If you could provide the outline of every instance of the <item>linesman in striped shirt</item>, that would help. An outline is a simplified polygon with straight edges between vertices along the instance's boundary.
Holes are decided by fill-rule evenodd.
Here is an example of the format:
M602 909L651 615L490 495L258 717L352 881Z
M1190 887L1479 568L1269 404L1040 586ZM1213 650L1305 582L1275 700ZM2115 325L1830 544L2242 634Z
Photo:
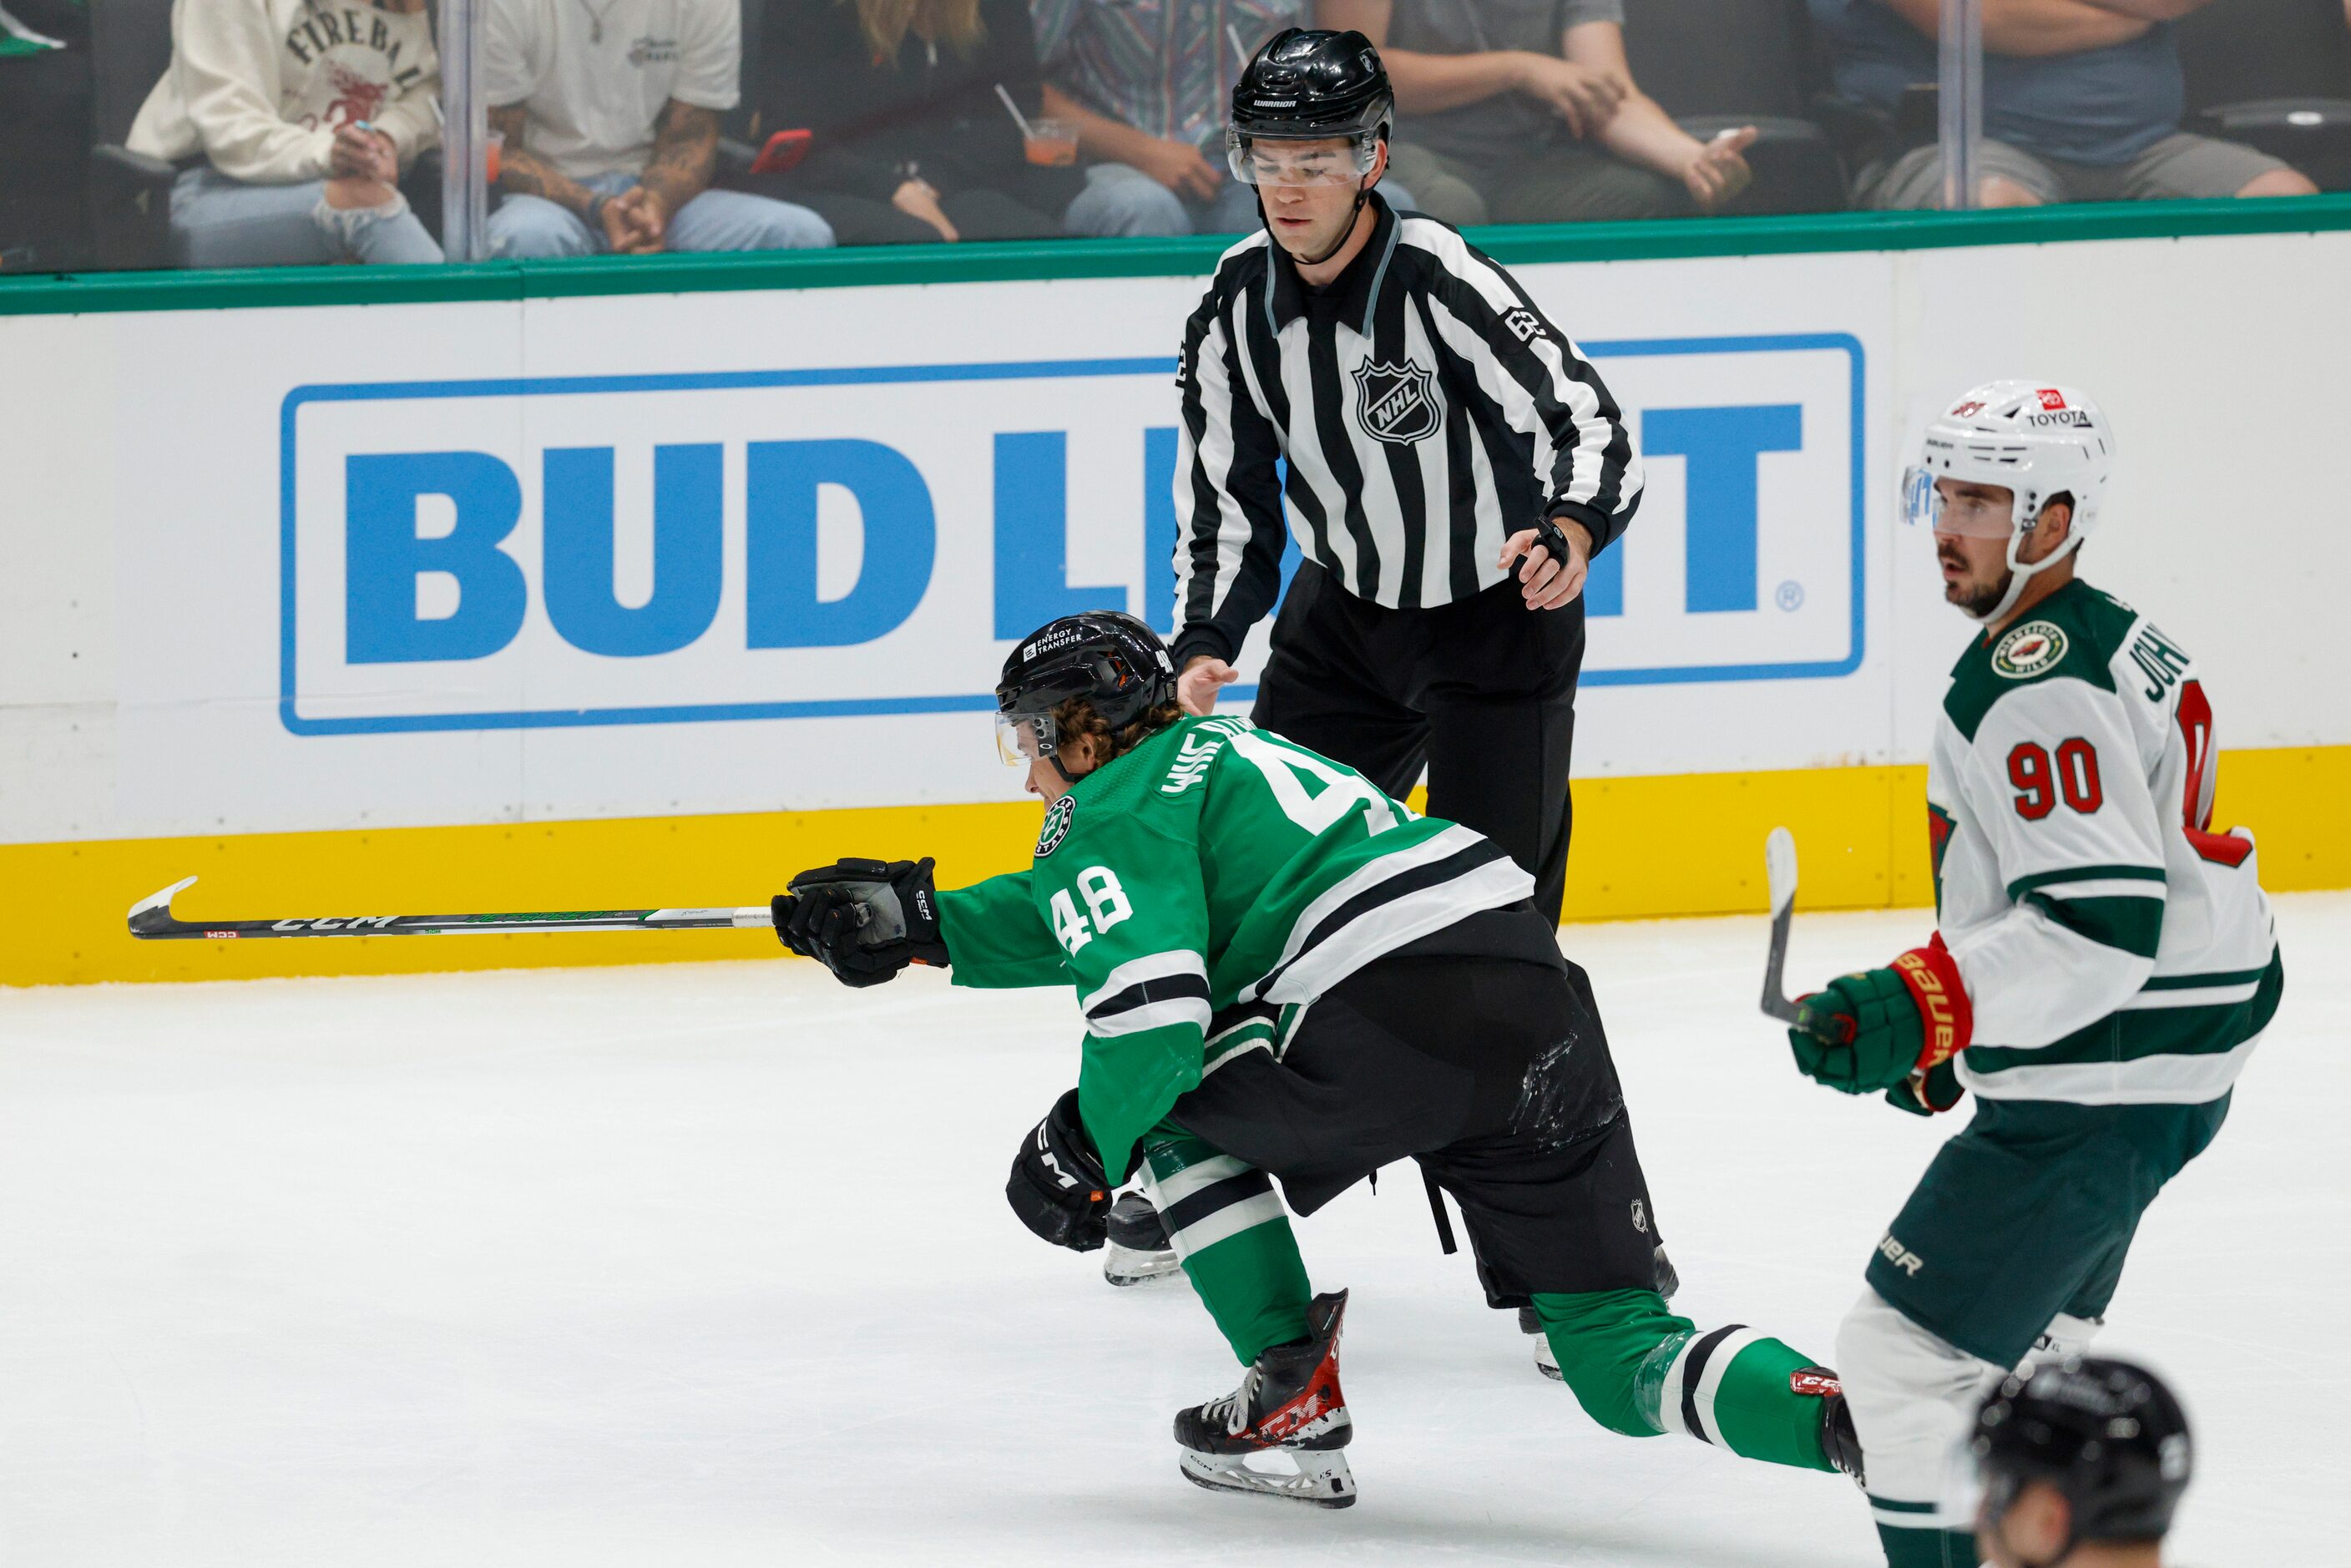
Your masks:
M1250 627L1274 606L1290 508L1300 522L1301 561L1274 627L1253 715L1259 725L1347 764L1400 799L1427 768L1429 810L1492 839L1536 879L1535 906L1555 924L1561 912L1571 823L1569 777L1575 689L1585 640L1581 592L1592 556L1624 532L1643 484L1633 440L1602 380L1509 275L1440 222L1395 213L1374 190L1385 169L1394 98L1375 49L1360 33L1289 29L1260 49L1235 89L1228 146L1234 174L1258 189L1265 229L1228 251L1186 330L1179 372L1183 422L1177 476L1180 695L1189 711L1209 712Z

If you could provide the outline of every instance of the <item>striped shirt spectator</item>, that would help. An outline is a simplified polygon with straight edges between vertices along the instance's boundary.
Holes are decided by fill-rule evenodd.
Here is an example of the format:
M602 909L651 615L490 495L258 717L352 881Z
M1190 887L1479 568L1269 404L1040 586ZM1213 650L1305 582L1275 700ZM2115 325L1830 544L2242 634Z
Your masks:
M1081 152L1089 158L1088 186L1068 214L1071 232L1097 235L1182 235L1193 232L1240 232L1258 225L1254 193L1225 171L1224 129L1232 88L1250 54L1279 30L1306 22L1306 0L1029 0L1049 115L1074 124Z

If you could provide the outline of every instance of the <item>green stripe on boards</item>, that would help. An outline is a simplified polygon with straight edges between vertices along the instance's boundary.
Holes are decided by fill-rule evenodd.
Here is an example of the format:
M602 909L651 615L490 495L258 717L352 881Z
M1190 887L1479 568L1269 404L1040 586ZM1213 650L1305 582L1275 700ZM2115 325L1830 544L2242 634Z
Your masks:
M1182 1268L1240 1363L1246 1366L1268 1347L1301 1339L1308 1334L1307 1310L1313 1292L1287 1215L1248 1228L1183 1258ZM1188 1167L1219 1156L1222 1152L1173 1123L1163 1120L1144 1136L1143 1148L1155 1181L1165 1181Z
M2094 865L2069 868L2031 874L2010 883L2006 889L2011 899L2022 897L2023 894L2046 885L2093 881L2122 880L2143 881L2163 883L2168 880L2162 868L2131 865Z
M2234 1049L2264 1030L2275 1011L2283 989L2283 959L2275 957L2259 975L2260 984L2252 997L2241 1002L2187 1007L2121 1010L2041 1049L1970 1046L1964 1055L1970 1070L1981 1074L2022 1067L2130 1061L2155 1056L2220 1054Z
M2163 898L2144 896L2102 896L2058 898L2036 892L2026 894L2023 901L2042 909L2053 921L2084 938L2142 957L2152 959L2158 951L2166 905Z

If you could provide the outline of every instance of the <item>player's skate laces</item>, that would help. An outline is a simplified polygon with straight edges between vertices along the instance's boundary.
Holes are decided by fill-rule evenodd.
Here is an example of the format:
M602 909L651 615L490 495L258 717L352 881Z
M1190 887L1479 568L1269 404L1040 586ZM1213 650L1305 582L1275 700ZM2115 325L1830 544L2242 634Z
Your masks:
M1117 1197L1106 1218L1106 1242L1103 1251L1103 1274L1110 1285L1125 1287L1169 1278L1181 1273L1181 1263L1170 1241L1164 1223L1150 1201L1140 1193L1131 1191Z
M1338 1343L1346 1299L1344 1291L1316 1296L1308 1309L1309 1337L1301 1343L1270 1348L1259 1354L1232 1395L1178 1412L1174 1424L1182 1473L1198 1486L1284 1498L1332 1508L1351 1506L1357 1491L1342 1449L1352 1438L1352 1425L1338 1379ZM1279 1469L1249 1461L1278 1454L1289 1459L1290 1469Z

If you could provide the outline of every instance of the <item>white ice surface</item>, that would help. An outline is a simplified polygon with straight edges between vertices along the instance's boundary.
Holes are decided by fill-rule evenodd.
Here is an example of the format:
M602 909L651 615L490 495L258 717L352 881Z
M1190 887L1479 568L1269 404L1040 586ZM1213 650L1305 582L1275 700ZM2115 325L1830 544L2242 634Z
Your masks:
M1511 1319L1483 1307L1467 1257L1441 1258L1414 1173L1348 1195L1300 1228L1318 1284L1353 1286L1345 1362L1362 1503L1343 1514L1199 1492L1178 1478L1166 1427L1175 1408L1230 1388L1237 1370L1186 1285L1113 1292L1096 1263L1031 1241L998 1196L1017 1140L1071 1077L1073 1006L1064 994L958 992L932 974L852 994L805 963L780 962L417 977L0 991L0 1563L31 1565L970 1563L1543 1563L1865 1568L1877 1559L1861 1500L1842 1479L1740 1462L1681 1438L1611 1437L1535 1373ZM2351 1273L2351 1168L2342 1156L2351 894L2280 899L2289 990L2222 1136L2152 1208L2103 1343L2154 1360L2185 1388L2203 1437L2179 1559L2205 1566L2342 1562L2338 1497L2351 1461L2343 1289ZM1873 1242L1953 1118L1931 1124L1803 1082L1754 1001L1765 927L1761 918L1570 928L1566 946L1593 974L1688 1313L1761 1325L1824 1359ZM1888 957L1926 924L1906 913L1799 918L1791 972L1801 982Z

